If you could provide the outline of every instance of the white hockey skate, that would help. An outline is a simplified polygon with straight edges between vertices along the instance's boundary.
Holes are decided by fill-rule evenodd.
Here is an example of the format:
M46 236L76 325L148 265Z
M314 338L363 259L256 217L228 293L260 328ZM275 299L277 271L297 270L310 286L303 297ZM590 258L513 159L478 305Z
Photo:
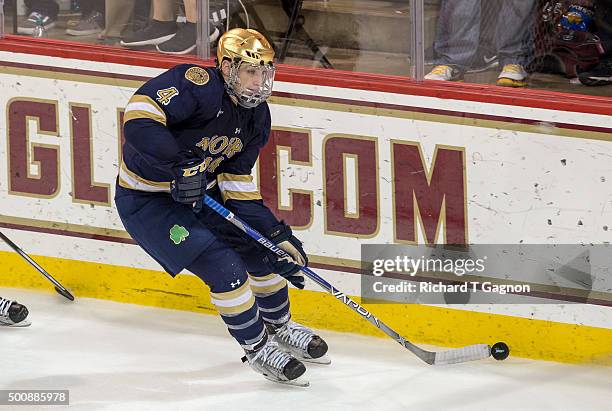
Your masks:
M17 327L25 327L31 325L30 321L26 319L28 312L27 308L23 305L16 302L16 301L5 299L0 296L0 326Z
M247 351L243 361L248 361L249 365L257 372L261 373L265 378L274 382L290 385L305 387L309 386L309 382L301 378L306 370L305 365L290 354L280 349L277 343L270 338L259 348L257 348L253 351Z
M328 350L327 343L311 329L290 320L280 327L266 323L268 330L274 341L278 342L281 348L288 352L301 361L326 365L331 364L331 360L326 354Z

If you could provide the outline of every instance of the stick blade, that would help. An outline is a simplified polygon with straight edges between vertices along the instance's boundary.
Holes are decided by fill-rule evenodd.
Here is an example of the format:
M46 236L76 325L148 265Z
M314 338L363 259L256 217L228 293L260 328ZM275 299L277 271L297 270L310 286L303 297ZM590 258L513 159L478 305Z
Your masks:
M434 359L433 365L442 365L459 363L478 360L488 358L491 354L491 349L489 345L485 344L478 344L464 347L445 351L437 352Z
M60 289L59 287L55 287L56 292L68 299L68 300L73 301L75 300L75 298L68 290L64 289Z

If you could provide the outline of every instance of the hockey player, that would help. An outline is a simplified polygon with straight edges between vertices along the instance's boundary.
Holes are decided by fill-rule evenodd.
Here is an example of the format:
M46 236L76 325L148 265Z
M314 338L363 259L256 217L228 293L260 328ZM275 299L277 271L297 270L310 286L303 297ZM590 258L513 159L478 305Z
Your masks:
M130 100L125 110L124 144L115 200L123 224L134 240L173 277L185 268L200 278L211 288L211 298L231 334L244 349L251 367L273 381L298 385L306 384L297 380L305 371L302 361L327 363L327 344L310 329L290 320L287 280L301 290L304 286L304 278L297 265L307 265L308 260L301 243L284 222L278 220L264 204L251 173L260 150L267 142L271 126L270 112L266 100L271 95L275 69L273 63L274 51L268 41L255 30L237 28L229 31L220 38L217 51L217 67L213 69L190 64L179 65L144 84ZM204 194L215 198L291 255L293 260L280 259L203 205Z
M23 327L29 326L31 324L29 320L27 320L28 312L27 308L23 305L18 303L18 302L0 297L0 326Z

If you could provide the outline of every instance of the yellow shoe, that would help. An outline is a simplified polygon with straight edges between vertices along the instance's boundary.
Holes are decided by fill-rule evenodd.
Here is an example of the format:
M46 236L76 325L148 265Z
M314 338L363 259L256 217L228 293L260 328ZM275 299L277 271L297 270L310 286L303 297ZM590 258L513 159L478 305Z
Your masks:
M497 85L501 86L512 87L523 87L527 86L526 79L528 75L522 65L516 64L508 64L503 67L502 71L499 76L497 81Z
M461 80L464 74L457 68L451 65L436 65L431 71L431 72L424 76L425 81L426 80L451 81Z

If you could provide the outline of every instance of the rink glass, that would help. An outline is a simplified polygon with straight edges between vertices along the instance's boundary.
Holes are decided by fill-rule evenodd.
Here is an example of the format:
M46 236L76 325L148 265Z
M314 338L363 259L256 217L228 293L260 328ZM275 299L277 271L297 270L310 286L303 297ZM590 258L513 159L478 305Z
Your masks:
M196 5L195 16L199 16L197 28L197 47L189 53L203 59L214 59L216 40L209 43L209 34L216 26L221 34L227 27L248 27L256 29L274 43L277 63L321 69L331 68L344 71L399 76L420 81L445 55L469 60L464 82L494 85L507 59L494 58L504 52L518 54L517 61L525 65L541 68L526 79L530 89L550 89L567 92L611 96L610 87L587 87L573 83L561 74L545 73L541 66L545 59L547 43L543 34L548 23L543 0L459 0L448 2L440 0L274 0L201 0L187 3ZM71 1L59 0L60 10L55 26L47 30L48 38L91 44L101 44L119 47L122 37L131 30L142 30L147 17L136 1L106 0L105 28L102 32L80 36L67 35L66 29L75 26L83 16L70 10ZM27 18L23 0L17 0L15 11L12 2L7 3L0 32L13 34L13 20L17 14L20 22ZM170 1L166 19L176 18L178 22L186 21L183 1ZM461 12L450 17L443 6L450 3L459 5ZM154 44L125 50L157 52ZM525 6L513 13L513 1Z

